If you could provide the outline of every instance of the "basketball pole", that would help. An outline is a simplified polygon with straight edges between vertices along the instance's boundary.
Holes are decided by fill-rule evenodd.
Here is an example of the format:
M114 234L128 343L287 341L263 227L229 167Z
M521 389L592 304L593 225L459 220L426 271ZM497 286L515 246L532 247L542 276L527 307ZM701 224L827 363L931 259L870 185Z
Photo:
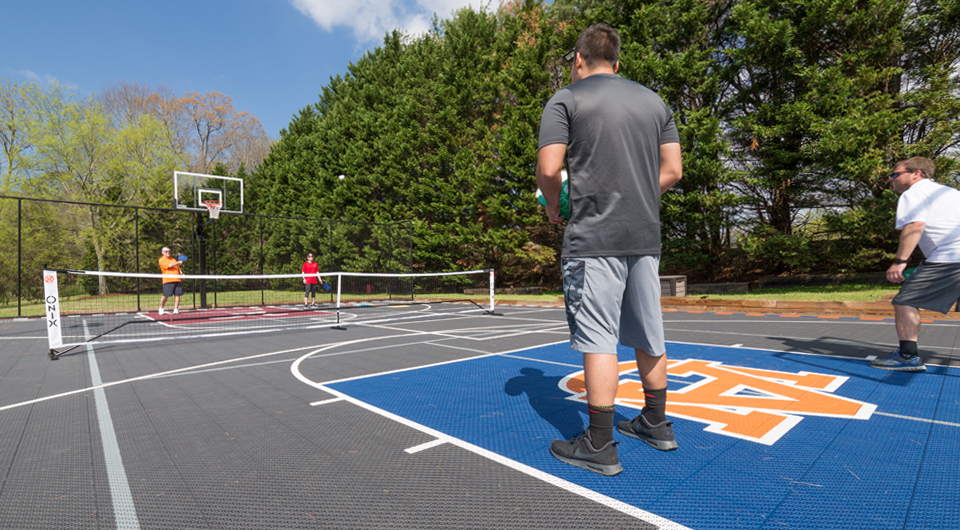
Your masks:
M199 258L198 260L199 274L203 275L207 275L206 266L206 240L203 236L203 232L206 225L203 221L201 212L196 212L196 235L198 242ZM208 309L206 293L206 279L199 279L200 307L203 309Z

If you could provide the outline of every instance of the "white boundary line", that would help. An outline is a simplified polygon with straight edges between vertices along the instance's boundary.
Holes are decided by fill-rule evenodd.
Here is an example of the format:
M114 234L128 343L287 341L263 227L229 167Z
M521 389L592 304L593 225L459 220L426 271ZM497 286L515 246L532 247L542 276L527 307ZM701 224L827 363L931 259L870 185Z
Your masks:
M335 398L328 399L320 401L310 403L311 406L317 406L342 401L343 399L339 397L335 397Z
M874 411L873 414L896 418L929 423L956 427L960 427L960 423L947 422L945 421L920 418L895 414L879 412Z
M867 358L853 357L820 353L784 350L780 350L769 348L765 348L741 346L737 349L761 351L759 352L765 352L786 353L790 354L821 357L847 360L852 361L858 361L869 360L869 355ZM731 348L729 346L714 344L671 340L665 342L676 344L711 347L716 347ZM935 366L950 369L951 367L944 365L925 363L928 366ZM819 340L812 338L806 338L803 340ZM786 337L777 337L781 339Z
M418 452L432 448L446 443L446 440L438 439L428 442L415 446L405 449L408 454L414 454Z
M445 443L451 444L564 490L573 493L602 505L666 530L689 530L687 527L631 505L513 460L462 440L448 435L356 399L303 376L299 369L300 364L315 352L311 352L297 359L291 367L291 374L305 384L340 397L357 406L411 428L437 438L428 444L439 445ZM462 360L470 360L484 357L499 356L504 354L489 354ZM373 376L365 376L339 380L338 382L364 378ZM432 364L427 366L436 366L460 361L453 361ZM411 369L389 371L378 375L406 371ZM521 351L529 348L514 350Z
M94 392L96 410L98 423L116 526L119 530L139 530L140 526L122 458L116 433L99 370L93 345L89 344L86 347L92 383L95 387ZM83 325L85 335L90 336L85 319Z

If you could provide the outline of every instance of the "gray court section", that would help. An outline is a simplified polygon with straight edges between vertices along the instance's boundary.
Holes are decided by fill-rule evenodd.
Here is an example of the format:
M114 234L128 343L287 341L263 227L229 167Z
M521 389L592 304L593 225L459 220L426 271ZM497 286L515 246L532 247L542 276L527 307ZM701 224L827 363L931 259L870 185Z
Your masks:
M746 347L792 352L801 352L853 358L884 357L899 346L893 320L864 320L849 318L825 318L729 315L689 313L676 312L664 314L667 341L679 341L730 346L736 344ZM925 362L946 366L960 366L960 322L924 322L921 327L919 342L920 355Z
M433 441L433 437L345 401L310 406L335 397L296 380L289 369L294 360L323 348L300 365L302 374L314 381L322 382L554 343L568 338L563 308L502 307L503 316L466 316L391 325L203 340L96 346L96 358L136 516L141 528L437 528L651 528L637 518L447 443L410 454L404 450ZM50 362L41 320L0 323L0 528L117 528L87 353L81 348ZM861 357L886 354L897 344L892 322L666 313L666 340ZM928 362L957 365L960 354L960 325L923 324L920 352ZM70 392L74 393L29 404L24 403Z
M402 331L356 327L345 331L329 330L226 340L96 346L96 355L102 379L107 383L257 354L294 349L287 353L104 387L140 528L523 528L607 526L625 528L650 528L634 518L446 443L411 455L404 451L434 438L343 401L312 407L310 403L334 397L295 380L290 372L291 361L329 343L410 333ZM0 411L0 528L117 528L92 390ZM562 313L552 310L521 321L488 316L401 325L406 329L442 329L518 325L538 332L512 338L473 340L424 335L364 342L324 352L301 366L308 376L323 381L473 356L477 354L563 340ZM77 350L54 362L47 359L42 324L5 322L7 335L21 338L0 341L0 407L92 386L85 350ZM468 335L503 335L502 330L464 332Z

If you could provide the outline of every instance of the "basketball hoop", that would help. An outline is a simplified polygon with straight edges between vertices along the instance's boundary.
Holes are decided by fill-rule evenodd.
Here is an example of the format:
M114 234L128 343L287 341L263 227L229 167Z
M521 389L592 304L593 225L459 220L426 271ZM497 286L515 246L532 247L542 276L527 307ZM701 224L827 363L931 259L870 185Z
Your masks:
M218 219L222 205L221 201L213 200L206 200L202 202L207 209L211 219Z

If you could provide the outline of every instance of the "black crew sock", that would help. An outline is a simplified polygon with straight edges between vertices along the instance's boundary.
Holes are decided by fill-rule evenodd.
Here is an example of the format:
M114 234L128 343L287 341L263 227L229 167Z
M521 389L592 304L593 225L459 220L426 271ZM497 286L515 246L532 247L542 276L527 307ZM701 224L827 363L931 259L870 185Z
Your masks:
M613 436L614 406L599 406L588 404L589 418L590 426L589 424L590 437L594 448L598 450L613 440Z
M902 357L913 357L918 355L918 345L917 341L905 341L901 340L900 343L899 352Z
M649 424L654 426L666 421L665 411L667 388L655 390L644 390L645 405L640 414L646 419Z

